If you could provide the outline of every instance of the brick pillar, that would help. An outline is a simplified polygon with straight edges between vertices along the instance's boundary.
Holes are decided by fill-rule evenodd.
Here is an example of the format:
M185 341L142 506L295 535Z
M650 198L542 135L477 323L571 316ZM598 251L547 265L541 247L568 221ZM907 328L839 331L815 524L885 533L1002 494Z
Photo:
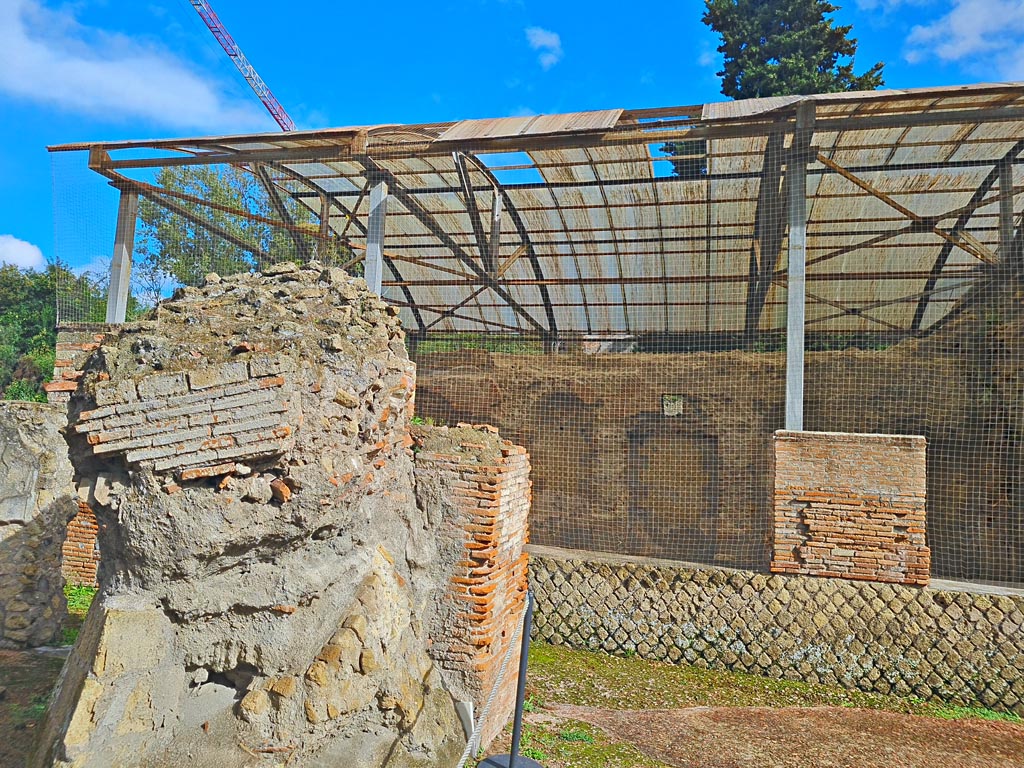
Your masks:
M514 707L520 638L513 638L525 605L527 582L527 555L523 549L528 540L528 516L532 493L529 458L525 449L500 439L493 427L461 425L455 428L419 428L415 435L420 448L416 454L417 495L428 514L444 514L442 550L447 547L454 569L448 589L440 603L432 637L432 652L457 700L472 700L478 718L496 681L502 661L509 652L506 674L485 720L480 743L485 747L509 721Z
M86 503L79 501L77 514L68 525L66 538L62 548L62 573L67 583L78 586L96 586L99 557L98 546L98 526L94 513Z
M772 572L924 585L929 581L930 555L925 536L926 464L926 440L917 436L781 431L775 433L774 547L771 568Z

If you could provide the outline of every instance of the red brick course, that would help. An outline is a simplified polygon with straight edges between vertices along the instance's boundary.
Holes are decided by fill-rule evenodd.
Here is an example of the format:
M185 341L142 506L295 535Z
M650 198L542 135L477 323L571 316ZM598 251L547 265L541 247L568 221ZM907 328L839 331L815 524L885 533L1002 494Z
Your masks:
M929 583L930 549L925 545L926 443L923 437L909 436L777 431L775 435L774 545L771 568L773 572L922 585Z

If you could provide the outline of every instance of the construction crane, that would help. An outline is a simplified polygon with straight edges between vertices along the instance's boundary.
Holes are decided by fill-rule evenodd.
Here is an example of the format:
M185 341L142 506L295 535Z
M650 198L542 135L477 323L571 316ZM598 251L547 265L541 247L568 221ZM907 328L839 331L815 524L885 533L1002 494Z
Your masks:
M263 80L250 63L214 11L207 0L188 0L198 13L201 18L260 100L284 132L295 130L294 122Z

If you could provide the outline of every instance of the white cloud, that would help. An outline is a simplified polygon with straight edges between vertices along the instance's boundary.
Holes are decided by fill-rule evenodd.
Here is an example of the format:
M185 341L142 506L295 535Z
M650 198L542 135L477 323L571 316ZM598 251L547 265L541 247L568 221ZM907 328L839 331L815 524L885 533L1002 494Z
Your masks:
M110 269L112 260L111 256L94 256L92 259L85 263L70 267L71 272L77 276L86 276L96 281L106 282L109 278Z
M46 263L41 250L33 244L8 234L1 234L0 239L0 263L11 265L23 269L39 270L45 267Z
M524 30L531 49L539 51L538 60L543 69L547 70L559 62L563 55L560 37L557 33L538 27L529 27Z
M706 49L698 56L698 65L703 68L715 67L717 61L717 57L715 53Z
M1024 42L1024 0L952 0L953 7L946 15L929 24L913 26L907 38L906 60L911 63L923 62L934 57L945 62L955 62L983 69L999 78L1015 80L1024 78L1024 55L1020 54Z
M152 45L118 34L79 25L66 5L55 11L45 8L36 0L0 0L0 92L22 99L50 105L73 112L109 118L113 120L138 119L179 130L238 131L268 127L268 120L255 104L227 96L219 86L170 53Z
M856 4L859 9L865 11L880 10L884 13L891 12L904 5L922 6L932 2L935 0L856 0Z

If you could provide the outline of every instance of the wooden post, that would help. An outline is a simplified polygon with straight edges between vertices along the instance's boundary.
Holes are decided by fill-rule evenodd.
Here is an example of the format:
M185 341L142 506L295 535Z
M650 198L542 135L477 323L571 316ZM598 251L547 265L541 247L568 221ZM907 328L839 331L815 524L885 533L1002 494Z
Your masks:
M130 280L138 206L138 194L134 191L123 189L120 196L107 300L106 323L122 323L126 320L127 303L130 286Z
M383 243L386 225L386 213L388 193L387 184L383 181L379 181L370 189L370 206L367 230L367 246L365 254L365 264L364 277L371 291L380 295L382 288L383 262Z
M787 294L787 326L786 409L785 422L787 431L803 431L804 396L805 307L807 192L806 175L808 156L797 148L807 146L807 131L813 131L814 117L814 102L805 101L798 104L796 114L796 128L786 172L789 177L788 194L788 271Z

